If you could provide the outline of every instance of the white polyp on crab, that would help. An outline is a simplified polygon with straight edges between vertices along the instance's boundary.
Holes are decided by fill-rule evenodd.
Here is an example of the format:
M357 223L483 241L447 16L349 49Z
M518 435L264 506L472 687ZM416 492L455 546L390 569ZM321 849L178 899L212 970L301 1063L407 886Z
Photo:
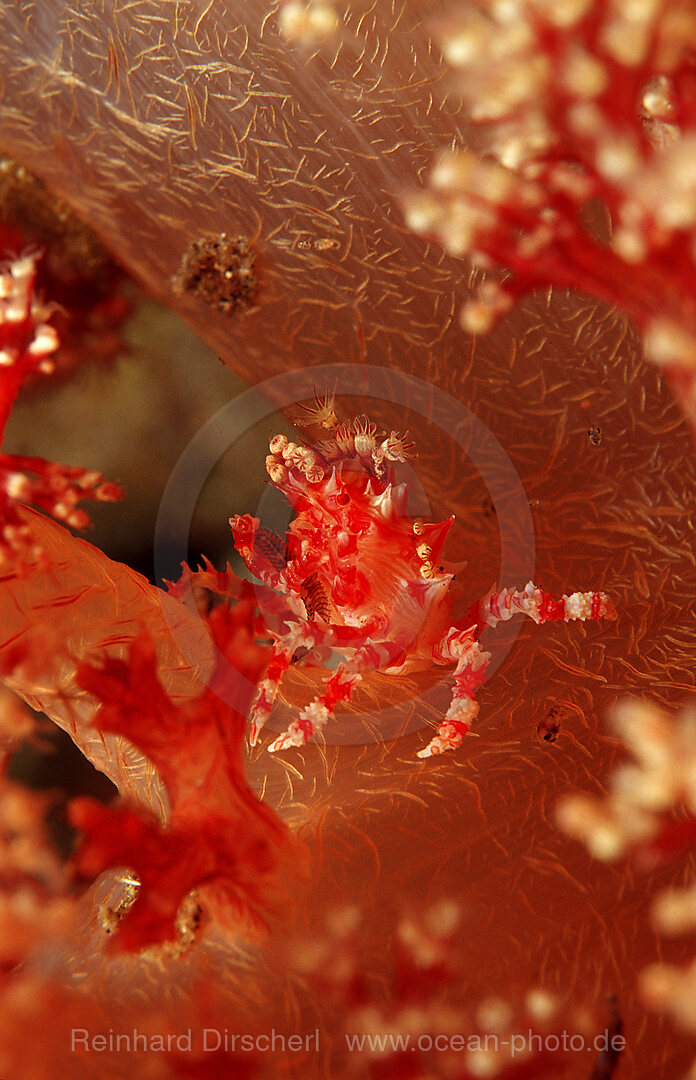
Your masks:
M408 433L400 436L393 430L388 437L381 443L379 448L383 455L391 462L404 462L412 455L413 445L408 438Z
M342 424L336 428L334 438L341 454L345 456L353 455L355 447L354 438L350 425Z
M313 483L317 483L321 481L325 474L325 470L318 454L312 449L308 447L299 447L294 458L294 463L298 469L303 473L309 482Z
M681 934L689 931L696 927L696 888L692 886L686 889L669 889L658 896L653 906L653 916L655 924L664 933L671 935Z
M314 397L314 404L309 406L300 405L303 415L295 417L295 422L303 426L310 426L315 425L329 431L334 429L339 422L335 412L335 391L328 392L322 397L315 392Z
M551 215L554 219L549 223L542 222L528 232L521 235L517 242L517 251L520 257L529 260L537 258L543 250L555 242L555 227L556 221L552 210ZM496 314L500 314L498 300L496 296L491 302ZM508 306L512 307L512 299Z
M314 463L306 468L305 475L308 481L313 484L319 484L325 478L325 468L319 463Z
M371 459L372 457L372 464L374 471L379 478L382 478L386 471L385 460L385 456L381 447L375 447L372 452Z
M678 800L682 788L681 777L675 775L671 768L672 762L667 761L660 767L645 768L629 765L620 766L613 775L612 793L615 797L641 809L653 812L666 812Z
M622 856L627 848L627 840L617 822L613 821L607 813L599 810L591 798L584 796L572 796L565 799L556 810L556 817L560 828L569 835L584 842L592 855L602 861L611 862Z
M283 434L276 434L271 439L269 443L269 448L272 454L278 455L283 453L289 442L288 438Z
M514 1011L510 1004L503 999L490 997L483 1000L479 1005L476 1011L475 1018L477 1025L485 1032L501 1036L509 1031L514 1017Z
M568 122L574 133L578 137L598 140L600 136L605 134L605 124L603 114L595 102L587 99L575 102L568 108Z
M437 236L450 254L456 257L461 257L468 253L476 241L480 239L481 233L478 228L480 222L478 209L473 209L469 201L462 200L451 203L447 218L442 224Z
M27 535L27 527L10 523L3 526L1 531L4 539L11 545L18 543L21 539Z
M376 425L371 422L365 417L359 417L355 419L353 426L355 451L360 457L369 458L371 455L376 443L376 434L377 430Z
M282 486L287 483L289 475L287 470L284 465L271 458L266 458L266 466L269 476L273 483Z
M304 462L304 448L293 443L289 443L287 448L283 452L284 462L288 468L295 468L303 472Z
M342 456L341 451L335 440L327 440L318 444L317 449L322 459L329 463L339 460Z
M311 447L303 447L302 459L305 467L309 468L309 467L321 464L321 459L319 454Z

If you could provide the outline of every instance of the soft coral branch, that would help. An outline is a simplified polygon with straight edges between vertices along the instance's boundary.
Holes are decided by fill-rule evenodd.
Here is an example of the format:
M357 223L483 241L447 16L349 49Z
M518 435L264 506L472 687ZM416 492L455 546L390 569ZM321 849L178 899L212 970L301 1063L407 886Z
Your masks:
M10 570L0 576L0 675L17 693L67 731L86 757L115 783L121 793L164 820L168 811L167 794L156 766L123 737L99 730L91 724L99 701L78 685L75 678L77 663L106 657L123 658L146 625L157 650L159 681L173 701L183 702L199 695L214 666L212 643L204 621L127 566L109 559L101 551L35 511L18 506L19 517L43 551L48 569L33 565L22 577Z
M696 146L696 54L696 11L691 3L675 0L640 6L623 0L597 5L585 0L517 0L505 5L479 0L441 29L443 53L453 70L471 128L481 130L486 157L462 148L443 156L431 175L429 189L405 197L407 221L415 231L434 237L453 255L468 255L483 271L506 271L502 280L488 279L463 309L462 326L474 333L483 332L521 296L538 287L574 288L622 308L642 333L647 356L668 368L695 424L693 381L696 368L696 186L693 163ZM602 203L611 221L611 234L605 241L591 224L591 201Z
M584 842L594 857L612 862L628 854L640 868L651 869L696 848L696 711L689 705L673 718L653 705L628 701L614 711L614 726L625 741L633 759L613 772L607 795L601 799L582 794L567 795L558 809L559 824L566 833ZM685 969L659 962L641 972L642 997L651 1005L673 1015L682 1028L696 1032L696 1012L694 990L696 983L696 960ZM687 888L667 889L656 895L652 919L661 932L672 935L696 929L696 887L692 879Z
M18 503L32 503L42 510L75 528L82 529L89 525L89 516L77 504L84 499L111 501L120 498L122 493L116 484L108 483L99 472L77 466L61 465L36 457L26 457L2 453L0 457L0 565L9 564L21 572L26 572L26 563L41 557L42 551L17 509ZM25 379L35 372L49 374L55 369L51 355L58 346L58 335L50 324L51 308L39 302L35 293L37 254L26 252L0 267L0 442L13 405Z
M136 870L140 884L139 893L115 940L119 947L132 950L176 938L176 916L184 900L195 889L210 916L231 931L241 919L259 924L274 909L288 901L287 881L296 880L303 863L302 849L271 810L257 799L245 779L242 757L246 707L243 685L254 687L267 664L267 650L256 644L253 631L254 604L249 599L231 608L221 605L210 614L209 627L220 658L209 687L190 700L175 704L158 679L156 651L147 632L132 641L126 660L107 657L101 664L80 663L76 672L79 685L102 703L94 722L101 731L123 735L151 759L165 783L171 809L165 826L141 811L124 806L107 809L87 798L73 802L70 820L87 834L75 860L78 872L88 880L111 866ZM245 683L231 678L228 668L236 663Z

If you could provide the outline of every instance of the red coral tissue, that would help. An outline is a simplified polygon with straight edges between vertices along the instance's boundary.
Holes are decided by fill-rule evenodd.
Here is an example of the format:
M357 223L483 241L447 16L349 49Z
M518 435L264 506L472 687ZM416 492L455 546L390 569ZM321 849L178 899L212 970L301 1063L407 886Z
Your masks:
M232 608L221 605L210 614L209 627L219 655L218 668L209 686L197 697L178 704L164 690L158 678L155 648L146 632L132 643L126 660L106 657L100 665L80 663L77 673L78 684L102 703L94 721L101 731L124 735L152 761L162 777L171 805L165 824L139 809L124 804L110 809L86 798L71 803L70 819L86 835L74 861L79 874L89 881L106 868L117 867L133 871L140 887L115 936L115 947L130 950L177 939L176 917L183 903L193 895L206 916L231 933L244 924L259 924L288 899L287 882L296 880L303 863L302 848L271 810L258 800L245 780L242 752L246 715L242 675L252 689L267 664L267 651L256 644L253 634L253 603L245 599Z

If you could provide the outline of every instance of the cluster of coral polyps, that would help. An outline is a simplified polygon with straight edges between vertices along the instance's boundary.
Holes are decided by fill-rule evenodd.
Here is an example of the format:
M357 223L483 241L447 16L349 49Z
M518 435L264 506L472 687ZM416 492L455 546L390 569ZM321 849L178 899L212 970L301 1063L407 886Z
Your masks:
M34 543L27 525L21 521L16 509L17 503L31 503L72 527L81 529L89 525L89 516L77 504L85 498L112 501L121 497L121 491L115 484L107 483L101 473L78 466L61 465L38 458L0 453L0 565L5 564L21 570L27 562L40 557L40 550ZM38 253L26 252L0 266L0 442L10 412L24 381L34 372L49 374L55 369L51 356L58 347L58 337L50 323L51 307L40 302L36 295L35 288Z
M613 1002L606 1011L604 1035L597 1039L598 1016L586 1008L570 1008L567 1002L541 987L529 987L521 1002L493 996L463 1006L453 1004L450 992L459 975L457 930L463 914L459 903L443 898L420 912L399 917L393 932L393 973L378 988L372 984L365 967L362 917L356 906L328 912L324 920L321 937L292 944L293 962L341 1020L348 1051L361 1050L361 1075L378 1080L412 1080L418 1076L436 1080L474 1080L480 1078L507 1080L567 1075L569 1050L597 1048L592 1076L599 1080L609 1080L625 1043L620 1016Z
M653 705L627 702L616 708L614 714L614 728L630 751L635 761L621 766L613 775L608 796L602 802L585 795L568 796L559 811L560 824L568 834L584 841L594 856L604 860L615 860L638 846L644 858L652 862L696 843L696 712L690 707L675 719ZM684 808L687 816L677 824L667 817L675 808Z
M614 726L635 759L618 767L611 778L608 794L600 799L580 794L569 795L559 806L557 816L563 831L584 842L595 857L611 862L630 853L639 868L649 869L696 847L696 711L690 705L677 716L670 716L652 704L626 701L614 711ZM687 969L659 962L642 972L641 988L648 1003L672 1014L682 1027L696 1032L696 960ZM693 882L685 887L666 890L657 895L653 909L654 924L667 936L696 930L696 887Z
M621 307L644 335L646 353L655 361L690 373L696 369L696 19L693 0L611 0L476 0L440 26L441 47L463 101L464 139L482 150L458 149L443 155L430 174L428 186L404 197L407 222L413 230L439 240L453 255L469 257L482 271L507 271L486 279L478 294L463 305L462 324L470 332L483 332L525 292L548 285L577 289Z

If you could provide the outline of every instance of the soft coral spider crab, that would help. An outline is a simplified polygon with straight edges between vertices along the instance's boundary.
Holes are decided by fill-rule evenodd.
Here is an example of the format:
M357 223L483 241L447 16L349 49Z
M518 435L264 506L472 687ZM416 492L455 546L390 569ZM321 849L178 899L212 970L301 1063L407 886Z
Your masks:
M377 670L394 676L435 665L454 666L452 701L435 735L417 756L424 758L458 747L479 711L473 695L484 681L489 656L477 641L482 629L521 612L536 621L615 618L613 606L605 593L577 593L555 600L530 582L524 590L493 591L473 605L464 621L453 622L450 586L454 575L440 564L440 554L454 517L439 523L426 523L407 516L407 485L394 483L394 463L405 460L413 446L394 431L383 439L370 419L361 415L348 424L338 423L333 393L304 408L298 423L322 427L331 437L313 446L295 444L282 435L272 437L266 467L272 483L286 495L296 513L284 541L247 514L230 518L235 546L250 572L283 598L277 613L272 659L252 708L250 740L253 746L270 715L282 677L292 661L312 651L314 658L334 652L343 660L325 683L325 688L269 746L271 752L302 744L323 728L340 700L347 700L364 673Z

